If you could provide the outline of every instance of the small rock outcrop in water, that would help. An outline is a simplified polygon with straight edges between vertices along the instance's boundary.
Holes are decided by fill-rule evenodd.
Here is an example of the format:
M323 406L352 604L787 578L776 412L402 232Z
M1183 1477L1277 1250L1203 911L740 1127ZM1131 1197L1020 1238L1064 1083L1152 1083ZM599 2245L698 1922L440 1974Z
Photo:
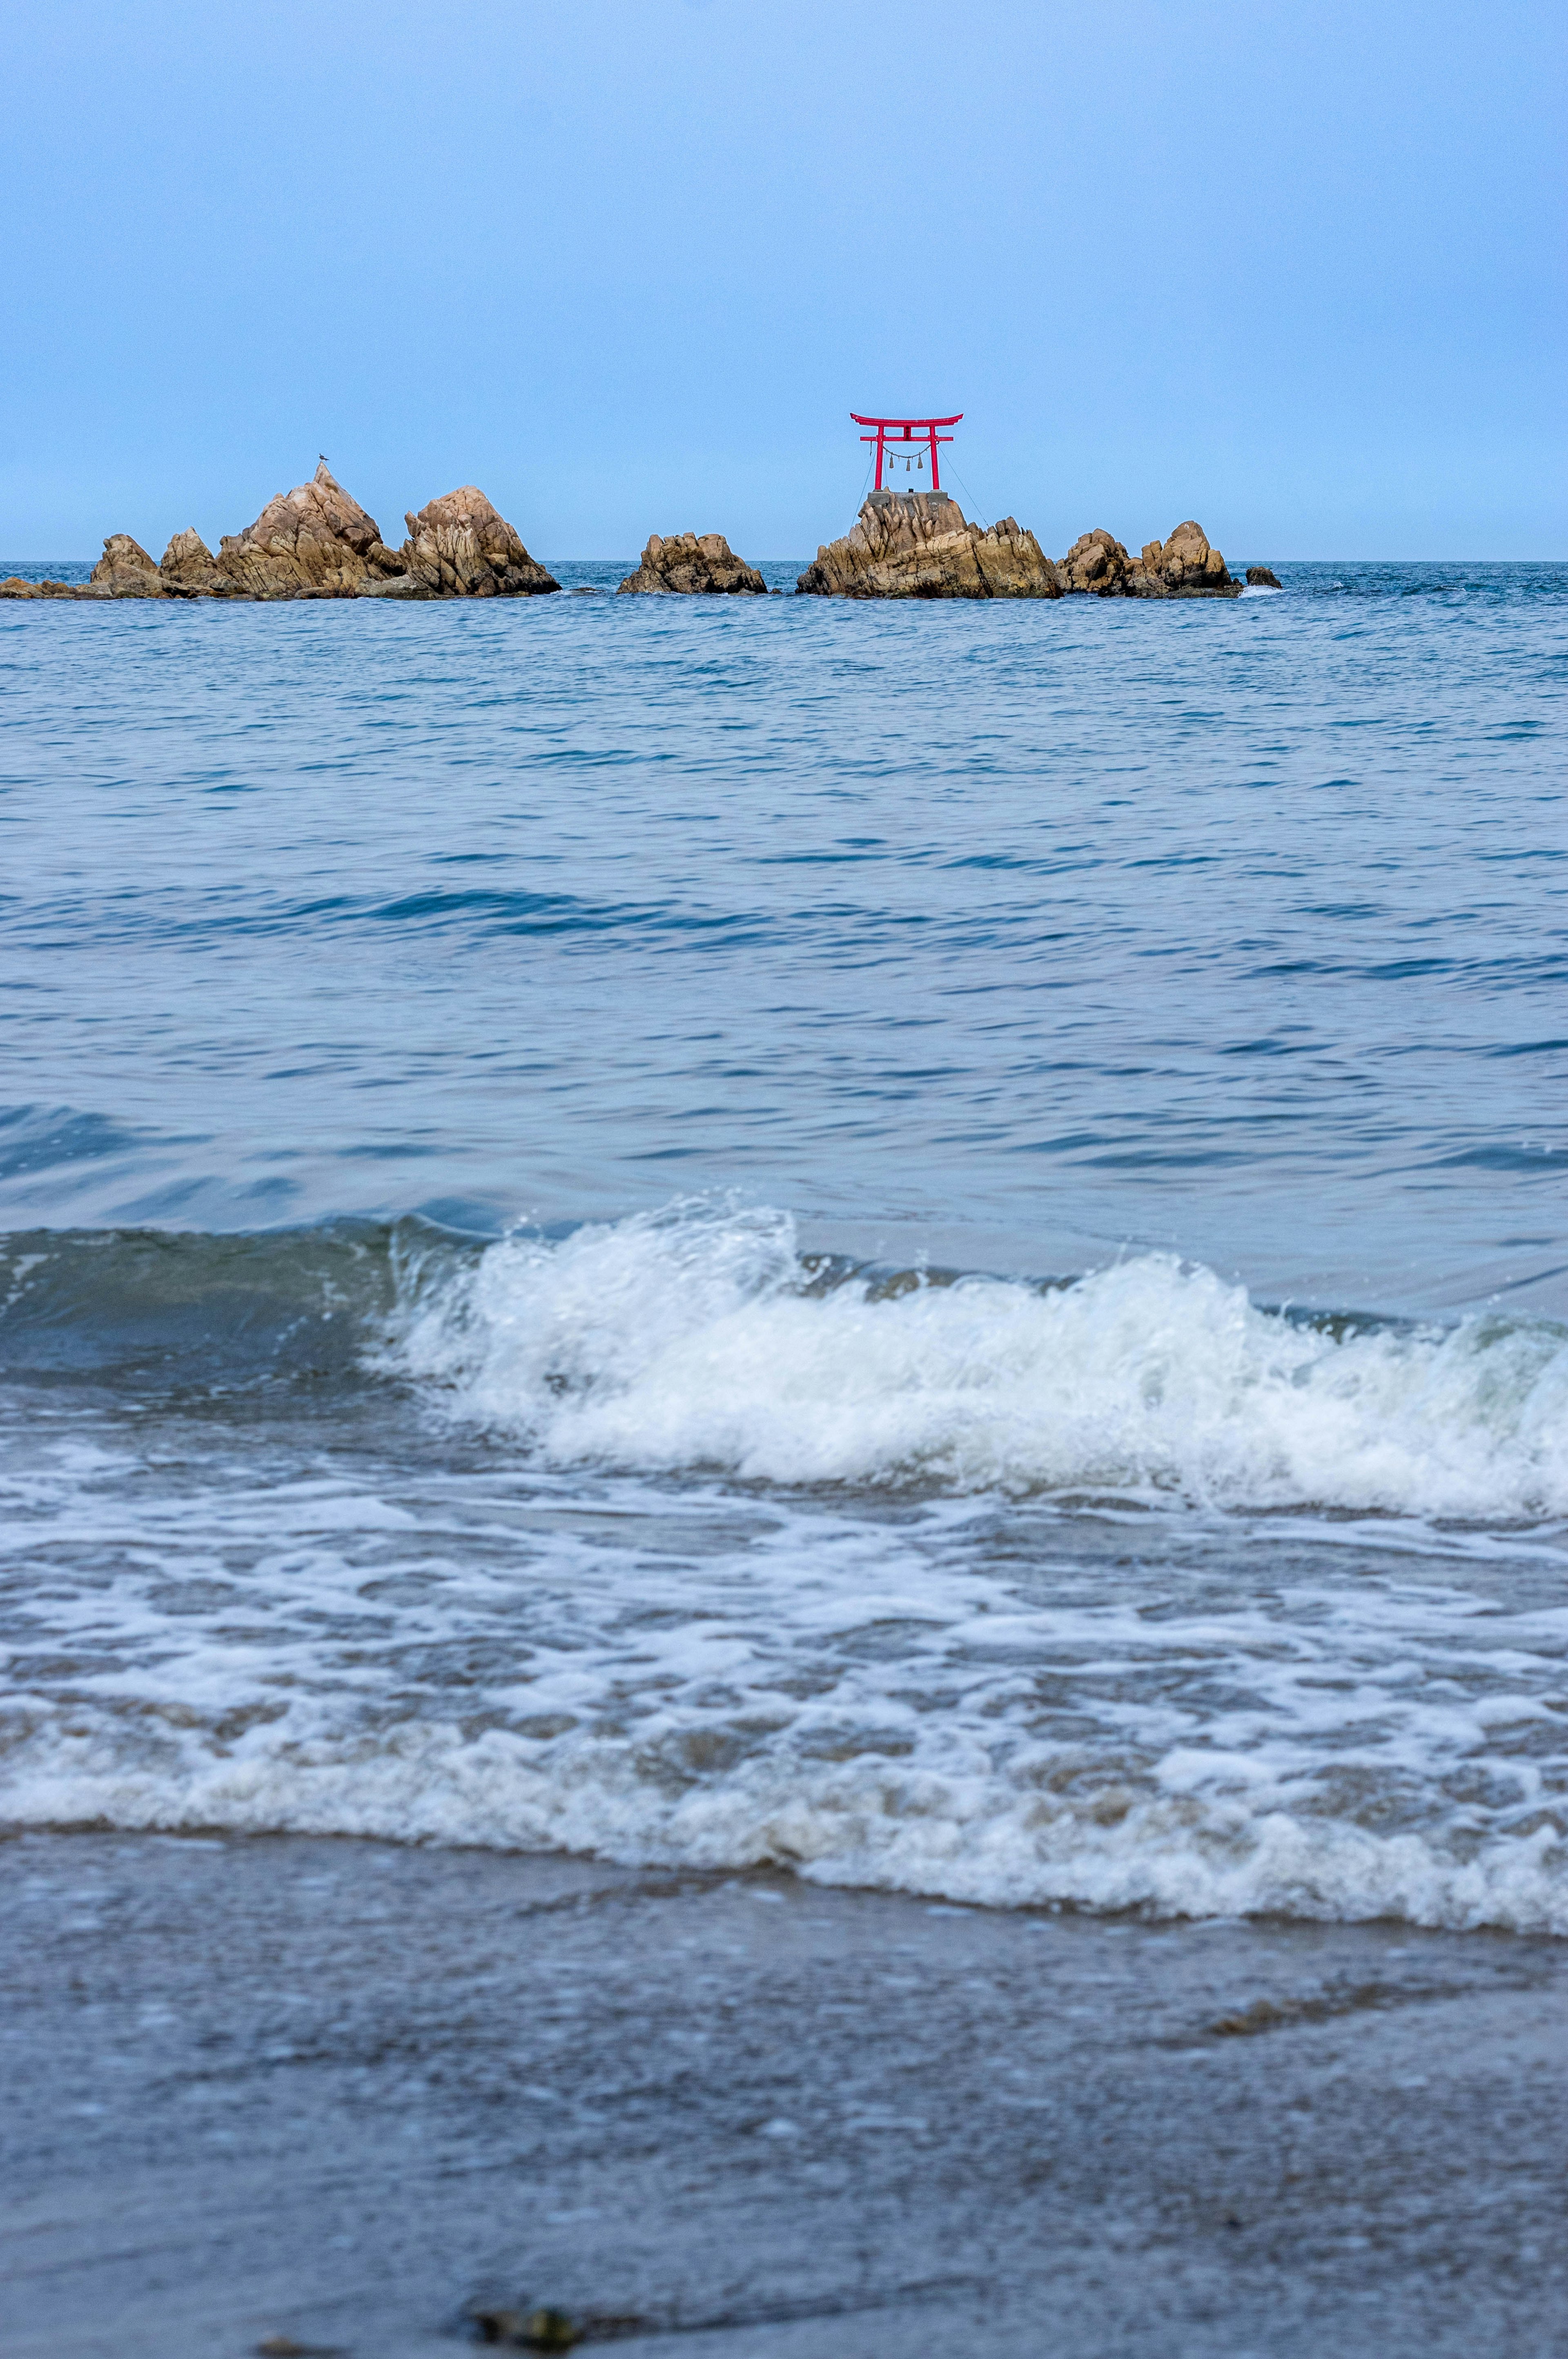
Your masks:
M1221 552L1210 545L1199 524L1190 519L1175 527L1165 542L1153 541L1144 546L1139 562L1129 570L1130 594L1177 596L1238 594L1240 586L1228 572Z
M243 593L260 599L353 595L365 582L389 579L406 571L402 560L384 545L378 526L337 483L322 459L311 482L273 498L245 531L221 538L217 568Z
M686 533L665 539L654 533L646 543L638 570L620 582L618 593L679 594L735 593L767 594L767 585L759 572L733 553L723 535Z
M128 534L113 534L104 538L103 558L93 566L87 582L64 582L49 579L32 583L14 575L0 582L0 597L96 601L120 597L146 598L165 595L165 586L158 569L146 550Z
M517 533L477 487L469 484L430 502L420 511L405 516L409 537L400 553L400 565L416 586L413 594L445 596L529 595L557 592L561 585L530 556Z
M966 521L957 503L942 493L898 495L883 492L870 495L849 535L818 549L816 560L797 580L800 594L880 598L1056 598L1063 593L1055 567L1043 553L1035 538L1009 516L986 530Z
M87 587L102 595L119 597L159 597L165 593L157 567L150 556L129 534L113 534L104 538L103 557L93 568Z
M1081 536L1061 561L1059 571L1065 592L1101 596L1126 595L1129 559L1125 547L1101 527Z
M234 583L220 571L212 553L193 527L172 536L157 569L165 593L183 597L232 594Z
M1130 559L1125 547L1101 527L1081 536L1061 562L1061 573L1068 593L1152 598L1239 595L1240 585L1229 574L1221 553L1211 547L1198 524L1189 521L1177 526L1166 541L1145 544L1139 558Z
M1265 587L1277 590L1282 587L1276 574L1267 566L1250 566L1246 571L1246 583L1251 587Z

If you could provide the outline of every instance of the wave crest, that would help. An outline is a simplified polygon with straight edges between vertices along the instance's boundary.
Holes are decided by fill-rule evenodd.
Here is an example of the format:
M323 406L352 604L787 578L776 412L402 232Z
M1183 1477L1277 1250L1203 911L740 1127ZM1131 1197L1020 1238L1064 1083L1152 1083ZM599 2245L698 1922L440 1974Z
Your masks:
M1064 1284L851 1272L833 1282L801 1261L788 1215L697 1200L551 1242L520 1234L408 1288L378 1364L435 1388L454 1418L524 1439L549 1462L697 1471L788 1484L925 1485L1167 1495L1222 1506L1320 1506L1488 1519L1537 1516L1568 1508L1568 1329L1482 1314L1446 1329L1297 1318L1253 1305L1243 1288L1167 1256L1141 1256Z

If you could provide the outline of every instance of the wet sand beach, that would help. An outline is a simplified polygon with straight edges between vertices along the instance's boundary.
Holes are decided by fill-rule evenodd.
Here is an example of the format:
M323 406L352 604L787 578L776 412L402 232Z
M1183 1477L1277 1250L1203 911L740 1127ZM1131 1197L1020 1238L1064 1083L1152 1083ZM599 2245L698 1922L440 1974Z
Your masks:
M968 1909L760 1877L637 1871L571 1860L305 1838L206 1840L87 1833L25 1835L0 1847L0 1973L5 2020L4 2351L17 2359L239 2359L267 2336L383 2359L460 2348L470 2309L553 2303L616 2329L626 2359L892 2359L934 2351L1092 2359L1558 2352L1568 2306L1563 2205L1568 2152L1568 1957L1561 1941L1373 1926L1164 1922Z

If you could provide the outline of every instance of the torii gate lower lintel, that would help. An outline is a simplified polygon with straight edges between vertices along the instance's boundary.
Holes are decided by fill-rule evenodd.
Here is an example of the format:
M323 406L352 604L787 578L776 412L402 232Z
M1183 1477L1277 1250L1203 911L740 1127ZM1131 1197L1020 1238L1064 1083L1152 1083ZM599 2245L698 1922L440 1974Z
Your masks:
M936 429L960 422L963 413L941 419L882 419L863 417L850 412L852 422L876 429L875 433L861 436L864 442L876 444L875 490L882 489L884 454L889 441L909 445L921 440L928 445L931 457L931 490L939 491L938 444L954 440L951 434L940 434Z

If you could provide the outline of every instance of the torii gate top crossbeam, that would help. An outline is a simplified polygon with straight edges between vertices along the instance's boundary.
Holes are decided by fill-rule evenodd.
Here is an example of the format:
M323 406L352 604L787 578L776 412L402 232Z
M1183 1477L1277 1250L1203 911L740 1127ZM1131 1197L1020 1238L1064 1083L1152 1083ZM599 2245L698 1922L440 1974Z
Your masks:
M885 449L890 440L910 444L918 440L929 445L931 458L933 492L939 491L938 444L953 440L951 434L940 434L936 429L960 422L963 413L937 419L890 419L865 417L850 412L852 422L877 429L875 433L861 436L862 441L876 444L875 489L881 490Z

